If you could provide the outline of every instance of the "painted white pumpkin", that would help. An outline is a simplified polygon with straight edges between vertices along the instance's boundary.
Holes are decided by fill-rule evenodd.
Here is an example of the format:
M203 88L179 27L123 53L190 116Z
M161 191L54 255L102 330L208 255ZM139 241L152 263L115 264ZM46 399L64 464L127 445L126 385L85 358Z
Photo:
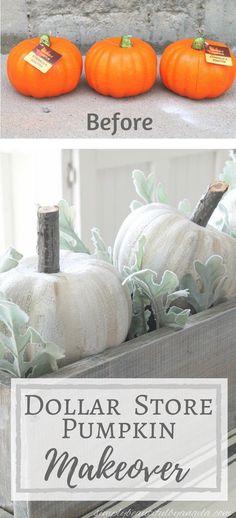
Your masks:
M218 254L222 256L227 267L228 275L225 287L229 297L236 294L236 239L222 233L211 227L202 227L192 222L179 212L164 204L152 203L143 206L130 213L121 226L116 238L114 248L114 263L120 272L123 273L124 266L132 266L139 238L144 235L146 239L142 268L150 268L156 272L160 281L163 271L167 269L174 271L180 279L188 272L193 273L193 261L197 259L205 262L212 254Z
M109 347L117 346L126 339L131 320L131 302L128 290L122 286L121 278L117 270L110 264L87 255L69 252L62 252L60 260L61 272L52 274L38 273L37 268L37 257L22 259L17 267L0 275L0 291L4 292L29 315L29 324L39 332L44 339L54 342L65 350L65 358L61 364L68 364L86 356L98 353Z

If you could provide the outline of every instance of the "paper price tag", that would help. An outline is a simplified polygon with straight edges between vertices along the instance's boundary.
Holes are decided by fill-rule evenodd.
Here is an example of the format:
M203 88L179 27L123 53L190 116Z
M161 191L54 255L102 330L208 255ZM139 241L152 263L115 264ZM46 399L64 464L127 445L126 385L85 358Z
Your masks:
M231 57L229 48L226 46L221 46L209 44L206 41L205 46L205 52L206 60L208 63L226 66L233 66L232 58Z
M30 64L43 73L47 73L53 66L53 65L63 56L52 49L52 48L40 43L28 54L24 58L25 61Z

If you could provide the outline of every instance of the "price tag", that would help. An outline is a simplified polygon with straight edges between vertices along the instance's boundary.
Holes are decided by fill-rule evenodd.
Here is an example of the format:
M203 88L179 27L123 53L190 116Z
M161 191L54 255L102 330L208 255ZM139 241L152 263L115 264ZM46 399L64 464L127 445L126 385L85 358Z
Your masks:
M206 60L208 63L226 66L233 66L232 58L231 57L229 48L226 46L222 46L210 44L209 45L206 41L205 46L205 52Z
M24 58L24 60L43 73L47 73L53 66L62 56L62 55L58 53L48 46L40 43L28 54Z

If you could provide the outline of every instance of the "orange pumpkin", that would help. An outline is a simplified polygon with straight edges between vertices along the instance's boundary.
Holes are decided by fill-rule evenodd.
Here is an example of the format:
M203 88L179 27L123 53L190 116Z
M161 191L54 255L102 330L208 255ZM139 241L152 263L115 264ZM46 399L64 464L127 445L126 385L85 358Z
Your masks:
M162 56L160 66L160 73L162 81L167 88L180 95L194 99L214 98L220 96L230 88L233 83L235 76L236 68L234 55L230 49L233 66L228 66L209 63L206 61L205 50L207 44L211 45L224 46L224 44L201 38L194 39L186 39L173 43L166 48Z
M71 91L76 88L80 80L82 69L82 57L78 48L66 39L44 35L40 38L38 37L22 41L11 50L7 62L7 72L9 80L15 89L22 94L26 96L31 96L37 98L41 98L57 96ZM58 53L62 56L45 74L23 59L40 43L42 43Z
M151 46L142 40L128 36L123 36L122 38L118 37L109 38L94 44L90 49L87 54L85 62L85 69L87 81L90 86L99 93L103 95L119 98L139 95L149 90L153 85L157 76L157 57L155 52Z

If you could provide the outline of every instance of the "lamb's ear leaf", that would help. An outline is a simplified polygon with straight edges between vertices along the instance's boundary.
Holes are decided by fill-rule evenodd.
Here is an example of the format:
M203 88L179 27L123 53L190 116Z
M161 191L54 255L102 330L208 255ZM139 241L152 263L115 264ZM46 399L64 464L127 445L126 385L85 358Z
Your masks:
M92 230L91 228L92 240L95 250L94 255L99 259L101 259L112 264L112 251L111 247L107 246L101 236L100 230L97 228L93 228Z
M136 192L145 203L150 203L154 201L155 195L155 177L153 173L150 173L150 174L146 176L142 171L138 170L134 170L132 174L133 181Z
M226 162L221 175L220 174L220 178L222 181L226 181L229 185L230 189L235 189L236 187L236 160L235 155L231 154L231 159L227 161Z
M15 359L18 355L17 342L18 329L26 325L28 321L28 317L24 311L22 311L20 307L8 300L0 299L0 321L1 327L0 336L0 340L5 350L12 354Z
M28 317L24 311L16 304L8 300L4 294L0 293L0 340L1 348L0 371L1 369L19 377L24 377L29 375L33 375L38 364L39 366L36 372L45 373L50 372L51 368L55 369L57 365L57 361L64 356L61 350L57 345L50 342L46 342L36 330L30 327L27 328L28 321ZM30 350L30 359L28 362L25 358Z
M6 372L7 373L11 375L11 376L18 377L18 374L14 367L14 365L7 360L1 359L0 362L0 371Z
M167 194L162 183L158 183L158 185L156 187L156 201L160 202L158 203L168 204L169 202Z
M178 205L178 211L185 215L186 217L190 217L191 213L192 213L192 209L190 201L188 199L184 199L180 201Z
M130 208L131 212L132 212L137 209L143 206L143 205L140 201L134 200L133 200L130 205Z
M225 294L224 287L227 271L222 257L218 255L212 255L204 263L198 260L194 261L194 267L195 275L187 274L183 277L180 284L182 288L189 290L188 303L194 308L197 313L220 303L225 299Z
M213 214L212 218L210 219L209 224L221 231L231 236L231 237L235 237L236 235L236 229L232 228L229 221L229 211L227 207L222 203L219 203L216 210ZM235 199L236 197L236 188L235 190ZM216 216L217 213L217 218Z
M133 312L131 324L128 335L128 338L131 339L142 335L148 333L148 321L150 312L146 308L148 301L142 295L139 290L134 288L132 295L132 308Z
M171 306L169 310L165 314L165 325L172 328L176 329L176 330L184 328L190 315L190 309L182 309L178 307L174 306Z
M12 269L18 265L20 260L22 259L23 255L16 250L15 248L11 247L9 247L1 257L0 255L0 273L2 273Z
M146 242L146 238L143 234L139 239L137 243L137 246L134 253L134 262L132 266L131 267L125 266L124 269L124 275L127 276L131 275L131 274L139 271L142 270L143 257L144 255Z
M181 298L188 298L189 293L188 290L185 289L181 290L180 289L178 290L173 292L169 294L168 293L167 300L167 307L171 306L172 303Z
M156 327L170 326L179 329L181 326L181 317L184 326L189 315L190 311L179 308L178 317L176 317L175 310L170 313L169 312L172 307L171 303L179 298L187 295L186 290L181 290L177 295L177 289L179 285L179 281L175 273L168 270L164 272L160 283L157 282L157 276L155 272L149 269L145 269L131 274L130 276L125 279L124 283L130 283L134 294L135 289L139 291L141 295L150 302L156 323ZM184 314L180 314L183 310Z
M76 253L83 253L90 254L88 249L79 237L75 230L75 208L69 205L66 200L60 200L58 204L59 210L59 216L60 238L60 245L61 249L68 250L72 251Z
M42 351L36 355L34 359L29 366L30 372L28 377L34 378L35 377L39 377L48 373L56 371L58 368L57 361L56 363L55 357L46 351Z
M208 258L205 264L198 260L195 261L195 269L198 274L205 284L209 284L214 287L215 287L215 282L221 277L225 275L226 271L226 267L224 263L224 261L222 257L218 255L212 255L212 256Z

